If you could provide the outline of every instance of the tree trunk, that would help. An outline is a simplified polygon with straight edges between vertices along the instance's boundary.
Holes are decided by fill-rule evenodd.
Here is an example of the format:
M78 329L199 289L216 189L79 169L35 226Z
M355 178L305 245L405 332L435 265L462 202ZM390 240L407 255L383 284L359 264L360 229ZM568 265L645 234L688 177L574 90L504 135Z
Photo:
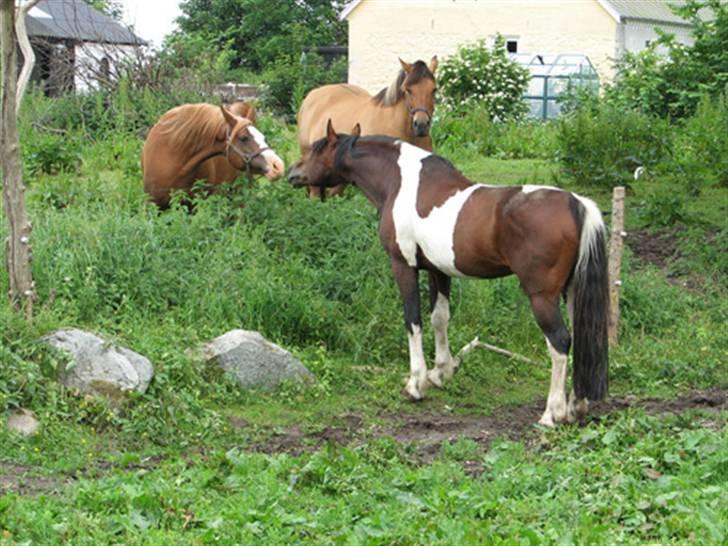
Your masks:
M0 49L2 56L2 87L0 139L0 162L2 169L4 205L9 227L9 236L6 243L6 263L9 275L9 295L12 305L17 309L23 309L28 319L32 318L32 310L35 294L31 265L31 225L26 211L22 176L19 137L17 126L16 106L18 102L17 89L17 59L15 21L15 0L0 0Z

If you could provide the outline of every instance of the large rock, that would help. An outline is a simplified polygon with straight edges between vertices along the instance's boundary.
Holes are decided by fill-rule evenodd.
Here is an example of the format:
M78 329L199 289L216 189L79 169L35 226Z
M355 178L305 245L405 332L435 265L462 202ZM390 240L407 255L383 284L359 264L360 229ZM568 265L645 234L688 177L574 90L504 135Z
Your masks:
M145 357L124 347L116 346L91 333L76 329L63 329L52 333L42 339L57 349L69 354L71 362L60 371L60 379L66 387L86 393L95 393L100 394L117 401L129 390L145 392L153 376L154 371L151 362Z
M314 377L308 369L297 359L287 351L265 339L260 333L254 331L238 330L232 330L203 346L201 350L204 359L221 367L236 378L242 388L254 388L273 389L283 382L300 380L313 381Z

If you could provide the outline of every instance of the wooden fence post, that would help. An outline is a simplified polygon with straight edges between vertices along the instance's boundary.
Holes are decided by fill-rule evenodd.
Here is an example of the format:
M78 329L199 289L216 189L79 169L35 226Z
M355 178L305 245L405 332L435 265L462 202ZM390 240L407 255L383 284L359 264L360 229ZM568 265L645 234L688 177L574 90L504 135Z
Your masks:
M610 346L616 346L618 339L618 330L620 314L619 302L620 294L620 289L622 282L620 278L623 249L623 239L626 235L624 228L624 210L625 188L618 186L613 189L611 228L608 269L609 275L609 290L610 308L608 324L608 337Z

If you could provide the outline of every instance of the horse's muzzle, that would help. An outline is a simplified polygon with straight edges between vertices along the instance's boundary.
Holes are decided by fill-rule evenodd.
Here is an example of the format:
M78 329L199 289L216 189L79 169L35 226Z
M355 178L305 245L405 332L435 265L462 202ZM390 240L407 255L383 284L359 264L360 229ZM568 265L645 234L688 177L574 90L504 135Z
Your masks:
M308 178L300 172L297 172L294 167L288 174L288 182L294 187L301 187L307 185Z
M430 130L431 124L429 117L427 120L419 120L417 119L413 121L413 127L415 136L419 137L423 137L428 136Z

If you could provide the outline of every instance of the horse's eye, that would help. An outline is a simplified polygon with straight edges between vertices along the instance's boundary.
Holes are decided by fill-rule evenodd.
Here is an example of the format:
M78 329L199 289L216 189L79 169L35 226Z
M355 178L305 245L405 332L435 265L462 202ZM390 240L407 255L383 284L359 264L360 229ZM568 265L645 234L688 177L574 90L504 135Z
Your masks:
M241 136L240 138L239 136L239 141L242 142L246 142L250 139L249 138L248 136Z

